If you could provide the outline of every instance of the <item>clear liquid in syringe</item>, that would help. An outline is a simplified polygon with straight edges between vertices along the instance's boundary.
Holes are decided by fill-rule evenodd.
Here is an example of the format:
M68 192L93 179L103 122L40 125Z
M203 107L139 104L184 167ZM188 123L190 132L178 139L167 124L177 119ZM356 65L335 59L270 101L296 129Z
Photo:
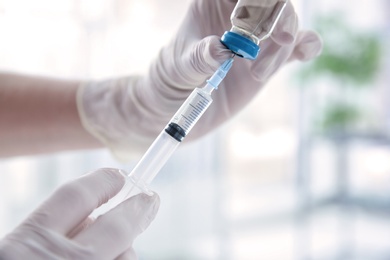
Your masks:
M187 100L177 112L170 123L175 123L182 127L187 134L195 124L199 118L204 112L212 102L212 99L210 95L202 90L203 89L198 89L198 91L193 92Z

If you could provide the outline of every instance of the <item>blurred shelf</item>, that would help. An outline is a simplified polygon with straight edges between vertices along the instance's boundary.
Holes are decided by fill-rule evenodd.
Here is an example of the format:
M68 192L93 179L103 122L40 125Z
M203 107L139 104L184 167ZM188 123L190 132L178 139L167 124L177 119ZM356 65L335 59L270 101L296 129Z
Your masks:
M237 218L230 221L231 225L236 228L240 228L240 230L252 230L253 228L257 228L277 226L286 223L291 222L292 225L294 221L300 218L304 219L312 214L325 210L331 207L345 207L346 212L352 212L358 210L371 215L389 216L389 225L390 223L390 200L381 200L366 198L368 197L360 198L356 197L352 198L342 198L338 196L334 196L310 202L304 205L298 210L287 210L278 214L260 215L253 215L249 217Z
M363 252L355 254L351 254L347 252L343 252L333 253L335 254L319 257L313 257L303 259L306 260L389 260L390 258L390 251L386 251L384 252Z
M353 208L364 211L368 213L383 214L390 215L390 199L381 199L366 197L355 197L343 198L339 196L329 197L324 199L320 199L308 203L308 210L311 211L328 206L344 206L349 208ZM389 221L390 223L390 218Z
M339 132L335 132L322 135L318 134L314 134L302 139L304 145L312 144L318 141L329 141L335 143L342 143L340 142L347 143L357 141L363 141L375 144L390 146L390 135L385 134L381 133L348 133Z

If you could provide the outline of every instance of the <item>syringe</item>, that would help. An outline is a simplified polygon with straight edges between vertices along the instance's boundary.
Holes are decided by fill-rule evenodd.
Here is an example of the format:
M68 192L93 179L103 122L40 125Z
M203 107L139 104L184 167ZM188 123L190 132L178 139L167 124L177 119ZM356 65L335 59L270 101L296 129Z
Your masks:
M152 194L148 187L157 174L171 156L178 146L188 134L193 127L197 122L213 101L211 95L215 88L216 90L232 66L234 56L224 62L211 77L203 88L195 88L175 114L164 129L158 136L135 167L127 177L126 183L120 192L105 205L99 208L99 213L107 211L120 203L127 198L142 192L150 195Z
M231 19L233 27L222 36L221 41L224 45L234 53L233 56L223 63L207 82L203 88L196 88L193 91L169 122L165 129L161 132L135 167L130 174L126 176L126 184L118 194L107 203L98 209L98 212L105 212L117 205L127 198L142 192L151 195L151 191L147 188L159 171L199 119L208 108L212 102L211 93L215 88L216 90L232 66L233 61L234 55L238 55L240 57L252 60L256 59L260 50L258 44L270 36L283 11L287 5L288 0L276 0L265 3L249 0L243 0L238 2L232 14Z

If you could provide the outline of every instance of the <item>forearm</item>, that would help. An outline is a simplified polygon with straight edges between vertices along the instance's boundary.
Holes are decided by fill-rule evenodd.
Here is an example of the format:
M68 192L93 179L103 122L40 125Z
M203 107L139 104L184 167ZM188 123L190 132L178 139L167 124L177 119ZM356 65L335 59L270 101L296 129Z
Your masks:
M87 132L82 126L77 109L76 100L76 95L80 82L76 81L68 81L56 79L7 73L0 73L0 157L45 153L65 150L95 148L102 147L101 143Z

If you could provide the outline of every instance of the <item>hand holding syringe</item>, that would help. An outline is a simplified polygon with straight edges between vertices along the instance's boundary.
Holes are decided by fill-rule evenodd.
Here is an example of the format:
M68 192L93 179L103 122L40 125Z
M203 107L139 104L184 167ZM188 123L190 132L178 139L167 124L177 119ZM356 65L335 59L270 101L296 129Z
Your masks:
M125 185L119 194L109 201L107 205L103 205L103 212L112 208L127 198L141 192L151 195L148 186L181 142L186 136L212 102L211 94L214 89L217 89L231 67L235 55L252 60L256 59L260 50L259 43L270 36L286 5L287 0L277 0L266 2L261 2L250 0L240 0L237 4L232 14L231 20L233 25L230 31L225 32L221 40L224 45L234 53L233 57L223 63L207 82L203 88L197 88L193 91L156 139L129 175ZM249 18L247 14L251 14Z
M232 57L223 63L207 82L203 88L196 88L193 91L175 114L168 124L155 140L132 171L126 178L126 184L118 194L105 205L99 208L99 213L103 213L117 205L127 198L142 192L150 195L152 194L148 187L157 174L171 156L181 142L187 135L213 101L211 95L214 89L217 89L231 67L232 67L234 54Z

